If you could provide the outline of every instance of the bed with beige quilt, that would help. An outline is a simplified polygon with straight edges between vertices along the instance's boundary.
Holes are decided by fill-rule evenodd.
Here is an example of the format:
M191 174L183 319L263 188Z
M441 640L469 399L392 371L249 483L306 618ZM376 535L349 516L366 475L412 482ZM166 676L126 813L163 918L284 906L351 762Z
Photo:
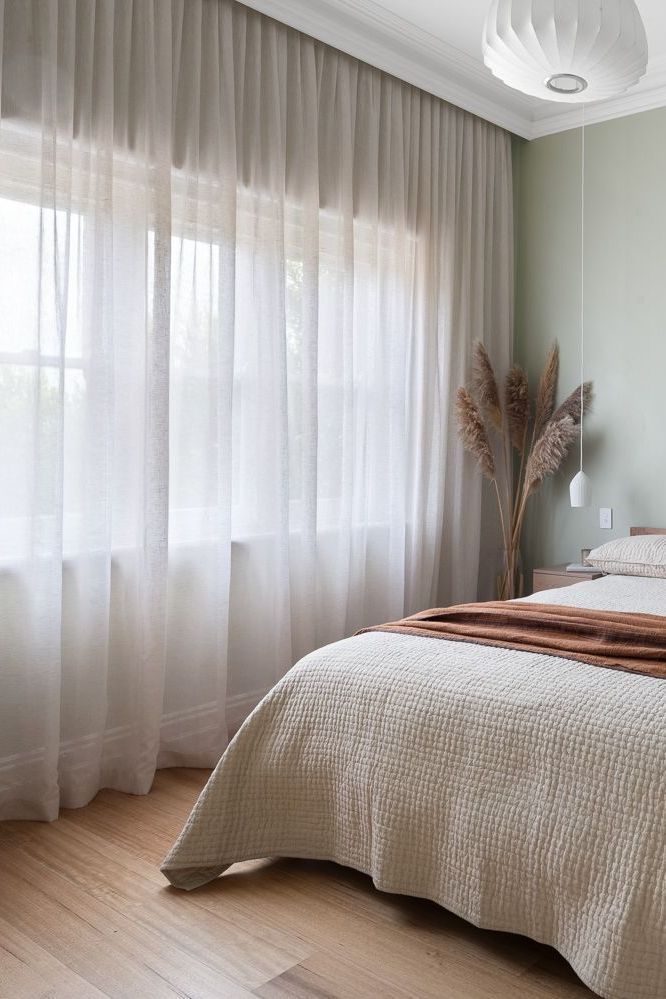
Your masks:
M665 999L666 988L666 680L545 654L377 630L338 642L304 657L275 687L248 718L224 754L161 869L176 887L191 889L215 878L234 862L272 856L327 859L369 873L378 889L428 898L479 926L523 934L556 948L592 990L609 999ZM537 595L538 603L666 616L666 579L610 576Z

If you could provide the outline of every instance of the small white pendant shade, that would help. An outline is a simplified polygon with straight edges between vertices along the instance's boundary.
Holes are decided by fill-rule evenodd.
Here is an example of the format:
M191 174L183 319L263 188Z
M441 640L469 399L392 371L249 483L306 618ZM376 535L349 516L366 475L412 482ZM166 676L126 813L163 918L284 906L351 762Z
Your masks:
M604 99L622 93L637 82L646 71L648 51L645 29L634 0L492 0L484 28L483 47L484 62L493 74L509 86L524 93L547 100L579 103Z
M587 475L581 469L572 480L570 484L570 500L572 508L586 507L590 505L591 492L590 481Z

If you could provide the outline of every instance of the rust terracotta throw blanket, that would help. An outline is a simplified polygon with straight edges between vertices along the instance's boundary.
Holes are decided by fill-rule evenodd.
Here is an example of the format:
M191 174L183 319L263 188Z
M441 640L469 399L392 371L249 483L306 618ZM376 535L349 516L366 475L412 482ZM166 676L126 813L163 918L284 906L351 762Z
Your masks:
M492 601L427 610L398 621L364 629L359 634L375 631L424 636L544 654L604 667L638 673L657 678L666 678L666 618L657 615L596 610L566 606L517 601Z

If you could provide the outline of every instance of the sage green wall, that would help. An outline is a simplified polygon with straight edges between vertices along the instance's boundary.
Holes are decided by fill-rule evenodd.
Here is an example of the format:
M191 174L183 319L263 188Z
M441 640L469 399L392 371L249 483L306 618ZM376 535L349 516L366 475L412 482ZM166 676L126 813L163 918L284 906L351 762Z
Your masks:
M586 376L595 380L595 407L585 426L585 467L593 482L592 507L575 511L569 506L568 483L576 471L578 457L573 455L558 476L530 501L533 505L524 535L523 556L525 567L574 559L579 550L628 533L630 524L666 526L666 108L586 127L586 241L585 258ZM580 129L528 142L514 140L517 241L515 359L525 366L534 385L552 340L558 339L561 348L560 399L578 384L580 313ZM614 508L613 531L599 530L599 506Z

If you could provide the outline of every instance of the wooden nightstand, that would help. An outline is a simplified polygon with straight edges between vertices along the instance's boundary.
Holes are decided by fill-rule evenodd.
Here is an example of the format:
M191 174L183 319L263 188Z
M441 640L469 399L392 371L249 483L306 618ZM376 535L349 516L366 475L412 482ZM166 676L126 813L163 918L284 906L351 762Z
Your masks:
M603 574L602 572L567 572L565 564L534 569L533 574L533 593L549 589L568 586L583 581L589 581L600 578Z

